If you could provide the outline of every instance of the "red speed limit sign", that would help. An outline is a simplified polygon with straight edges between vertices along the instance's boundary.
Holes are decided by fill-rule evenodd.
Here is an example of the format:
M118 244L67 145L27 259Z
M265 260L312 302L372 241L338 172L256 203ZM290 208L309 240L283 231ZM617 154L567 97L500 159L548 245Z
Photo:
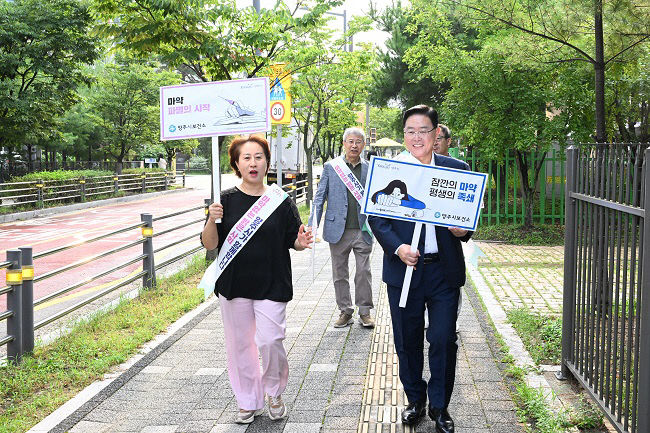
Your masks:
M276 122L280 122L283 118L285 113L285 108L282 102L276 102L272 104L271 109L271 116L272 120Z

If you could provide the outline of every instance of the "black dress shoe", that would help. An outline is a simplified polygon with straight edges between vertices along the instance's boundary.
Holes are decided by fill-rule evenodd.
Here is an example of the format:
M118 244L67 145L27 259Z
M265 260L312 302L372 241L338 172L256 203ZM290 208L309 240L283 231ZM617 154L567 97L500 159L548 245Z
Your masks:
M446 408L441 409L429 407L428 411L429 417L434 421L437 433L454 433L454 423Z
M415 402L413 403L409 403L405 409L403 410L401 415L402 423L408 425L414 425L418 423L422 418L425 414L426 407L425 402Z

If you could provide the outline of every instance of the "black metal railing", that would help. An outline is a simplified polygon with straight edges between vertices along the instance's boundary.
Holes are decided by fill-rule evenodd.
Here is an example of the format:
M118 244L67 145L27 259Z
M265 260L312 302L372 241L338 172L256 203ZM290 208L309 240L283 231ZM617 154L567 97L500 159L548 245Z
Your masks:
M567 151L566 233L565 239L562 368L562 375L572 374L592 397L619 432L640 433L650 432L650 251L650 229L646 223L650 212L650 150L647 144L595 144L570 147Z
M144 193L150 190L166 190L171 185L185 184L185 172L151 172L104 176L84 177L62 180L53 180L47 181L39 180L20 182L0 183L0 207L7 208L16 208L20 206L27 206L40 209L52 202L62 203L77 202L82 202L93 199L97 196L109 196L117 194L121 191L132 194L137 193Z
M19 362L24 353L31 352L34 346L34 331L61 318L102 297L141 278L143 288L150 288L156 284L156 271L203 249L202 245L195 245L155 266L154 253L176 246L193 238L198 240L199 231L175 239L154 250L153 238L180 230L204 221L206 208L202 205L154 218L149 214L141 214L141 222L137 223L82 241L71 243L32 255L32 248L28 247L7 251L7 260L0 263L0 269L5 269L7 286L0 288L0 295L7 294L7 310L0 313L0 321L7 320L7 335L0 337L0 346L7 345L7 358L14 362ZM84 265L129 249L142 244L142 254L134 254L108 269L66 286L35 300L33 296L33 284L41 282L60 274L77 270ZM33 262L51 255L63 253L71 255L74 248L138 229L141 228L141 235L131 241L118 246L78 260L41 275L35 276ZM142 270L122 280L115 280L100 291L58 311L51 315L36 322L34 320L34 308L45 303L138 262L142 262ZM154 222L186 214L190 217L154 235L153 226Z

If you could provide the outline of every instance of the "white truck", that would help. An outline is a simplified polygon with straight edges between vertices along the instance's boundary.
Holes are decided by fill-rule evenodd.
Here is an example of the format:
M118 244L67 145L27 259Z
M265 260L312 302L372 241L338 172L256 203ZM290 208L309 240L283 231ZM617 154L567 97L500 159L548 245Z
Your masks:
M283 136L281 139L282 148L281 153L282 171L283 185L291 184L295 178L297 182L307 179L307 162L302 141L303 137L296 125L283 125ZM276 145L277 141L277 137L270 137L269 141L271 153L271 159L269 171L267 177L267 184L277 183L277 149Z

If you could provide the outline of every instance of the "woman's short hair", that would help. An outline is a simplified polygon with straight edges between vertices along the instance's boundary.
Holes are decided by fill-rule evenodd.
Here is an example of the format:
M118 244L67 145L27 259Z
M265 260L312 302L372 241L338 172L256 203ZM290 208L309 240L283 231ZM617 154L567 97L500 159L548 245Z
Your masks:
M263 136L253 134L252 135L236 137L231 143L228 150L230 161L230 165L233 169L236 175L241 178L241 173L237 167L236 163L240 156L242 145L248 142L253 142L258 144L262 147L266 160L266 170L265 175L268 173L271 157L268 141Z
M417 114L428 116L431 121L433 128L437 128L438 124L438 115L437 111L430 107L423 104L414 106L408 109L403 112L402 121L404 127L407 120L410 116Z

